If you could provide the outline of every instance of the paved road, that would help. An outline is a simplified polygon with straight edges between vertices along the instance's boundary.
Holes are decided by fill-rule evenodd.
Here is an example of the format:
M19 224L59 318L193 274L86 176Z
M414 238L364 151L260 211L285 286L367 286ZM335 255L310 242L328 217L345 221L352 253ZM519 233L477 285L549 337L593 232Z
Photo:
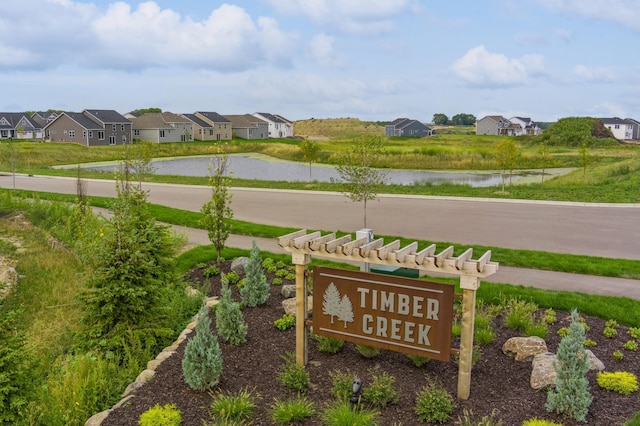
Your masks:
M613 205L607 204L565 203L438 197L382 195L378 201L369 201L367 212L367 224L377 235L394 235L424 240L448 242L464 246L486 245L500 247L640 260L640 204ZM345 196L338 193L298 191L281 191L234 188L232 206L236 219L286 227L353 232L363 227L363 204L349 202ZM211 193L208 187L156 184L143 184L149 191L149 202L198 212ZM63 193L75 193L75 178L64 178L16 176L16 188ZM87 185L89 195L115 196L114 183L110 181L89 180ZM10 175L0 175L0 187L11 188L14 182Z

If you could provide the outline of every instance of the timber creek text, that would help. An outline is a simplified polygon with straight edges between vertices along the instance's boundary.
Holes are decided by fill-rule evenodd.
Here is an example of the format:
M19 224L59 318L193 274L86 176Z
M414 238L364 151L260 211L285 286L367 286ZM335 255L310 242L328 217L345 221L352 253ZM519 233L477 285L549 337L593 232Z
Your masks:
M364 309L391 313L408 318L404 319L389 319L385 317L366 314L362 315L362 333L369 335L374 335L378 337L404 341L408 343L416 343L420 345L431 346L428 336L431 326L418 321L408 321L413 318L438 321L439 300L417 296L412 296L405 294L358 287L357 291L360 295L360 307Z

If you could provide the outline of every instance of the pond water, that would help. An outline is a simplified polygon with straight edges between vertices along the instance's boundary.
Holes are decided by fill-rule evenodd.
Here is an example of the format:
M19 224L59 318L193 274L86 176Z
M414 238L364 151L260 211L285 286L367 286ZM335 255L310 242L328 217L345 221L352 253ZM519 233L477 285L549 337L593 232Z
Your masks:
M227 167L235 178L280 181L309 181L330 182L332 178L339 180L339 175L333 166L301 163L281 160L262 155L250 154L235 154L229 155ZM387 171L388 175L387 183L406 185L429 182L435 184L448 183L466 185L474 187L487 187L501 184L502 178L500 173L476 173L434 172L418 170L406 170L392 169ZM162 175L197 176L205 176L209 175L210 156L199 156L168 159L157 159L152 161L155 174ZM115 164L85 165L85 169L101 171L112 171L118 166ZM514 182L524 177L515 175L511 178Z

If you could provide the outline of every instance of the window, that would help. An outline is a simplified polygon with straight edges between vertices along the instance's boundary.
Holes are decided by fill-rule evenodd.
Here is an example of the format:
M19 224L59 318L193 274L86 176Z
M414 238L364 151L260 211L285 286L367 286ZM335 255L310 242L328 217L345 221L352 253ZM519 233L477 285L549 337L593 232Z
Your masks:
M116 137L114 136L110 136L109 139L109 145L115 145L116 143Z
M105 138L105 132L103 131L98 131L98 140L104 140Z
M89 131L89 138L93 138L93 131Z
M616 129L619 129L620 128L619 124L617 124L613 127Z
M69 130L69 137L71 138L75 138L75 131L71 130L70 132Z
M165 136L165 132L164 130L160 130L159 133L160 138L164 138Z
M121 126L121 131L125 131L125 126L123 123Z
M67 135L69 133L67 132L69 131L65 130L63 131L64 135Z
M112 131L115 132L117 131L117 127L116 124L113 124L112 127Z
M133 132L134 136L140 136L140 130L138 129L134 129Z
M127 139L126 135L123 135L122 138L122 143L125 144L127 143Z

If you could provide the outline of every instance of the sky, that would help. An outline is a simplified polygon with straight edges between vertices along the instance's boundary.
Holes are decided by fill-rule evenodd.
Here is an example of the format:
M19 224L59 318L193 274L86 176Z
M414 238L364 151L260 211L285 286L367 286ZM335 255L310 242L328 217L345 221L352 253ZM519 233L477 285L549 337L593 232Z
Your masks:
M212 0L28 0L1 0L0 5L0 111L12 112L54 109L79 112L85 109L113 109L123 114L135 109L153 107L176 113L214 111L224 115L267 112L294 119L353 117L368 121L391 121L402 116L428 123L436 113L457 114L521 116L540 122L573 116L640 118L640 58L636 48L640 43L640 0L246 0L225 3Z

